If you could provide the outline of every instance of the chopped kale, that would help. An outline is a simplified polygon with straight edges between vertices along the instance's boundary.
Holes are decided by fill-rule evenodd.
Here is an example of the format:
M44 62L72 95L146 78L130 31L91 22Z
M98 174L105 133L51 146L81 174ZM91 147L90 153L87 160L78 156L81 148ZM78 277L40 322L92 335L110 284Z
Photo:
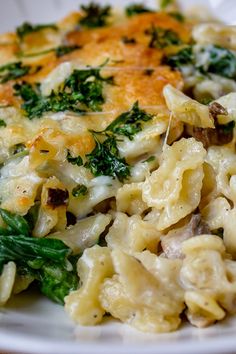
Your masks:
M0 67L0 83L2 84L8 82L8 81L17 79L29 74L35 73L41 69L41 67L39 66L37 66L34 68L28 65L23 65L22 62L14 62L16 63L12 63L4 65Z
M75 45L67 45L63 46L60 46L55 49L55 53L58 58L59 58L76 50L81 49L81 46Z
M111 15L111 6L107 5L103 6L92 2L90 4L86 5L82 5L81 8L84 14L79 23L81 25L90 28L102 27L107 25L108 23L108 19Z
M168 29L164 29L160 27L157 27L152 24L150 28L145 30L145 34L151 37L148 46L151 48L164 48L171 45L178 45L182 44L182 42L177 33L172 30Z
M128 17L129 17L143 13L145 13L154 12L151 9L147 8L144 4L140 3L132 3L125 8L125 12Z
M79 156L75 157L74 158L68 150L67 157L67 161L72 164L74 165L81 166L83 165L83 161L81 157Z
M120 156L117 144L117 140L116 136L125 136L132 140L135 134L136 134L142 130L142 122L146 122L152 119L152 115L139 108L138 101L133 106L130 111L120 114L103 132L96 132L92 131L93 136L96 143L94 150L90 154L86 155L87 161L84 166L90 169L91 172L96 176L104 175L108 176L117 177L121 182L130 176L130 167L125 160L125 159ZM103 141L98 140L99 136Z
M24 22L22 25L16 28L16 32L20 40L23 40L26 35L36 32L46 29L51 29L57 31L58 29L56 25L54 24L38 24L34 25L28 22Z
M143 110L139 108L138 102L135 102L130 111L126 112L123 113L116 118L105 130L105 132L111 132L118 135L122 135L126 136L131 140L133 140L134 135L141 131L142 129L142 122L146 122L152 119L153 115L149 114Z
M101 106L104 102L103 91L103 83L113 84L113 77L102 77L100 73L101 67L96 68L89 68L86 70L74 70L72 74L67 78L58 92L53 92L48 96L42 96L39 84L32 85L28 83L24 82L23 83L14 85L15 94L21 97L23 101L22 107L29 119L40 117L46 112L59 112L68 110L79 113L83 112L87 109L94 111L101 111Z
M72 189L72 195L75 197L85 196L88 192L88 188L84 185L82 184L78 184L77 186Z
M105 140L102 143L98 140L96 132L93 132L94 140L95 138L96 145L94 149L91 153L86 155L87 161L84 166L89 169L95 176L100 176L102 175L116 177L122 182L122 181L130 176L130 167L126 162L124 158L120 157L120 155L117 146L117 142L115 136L111 135L112 136L106 136Z

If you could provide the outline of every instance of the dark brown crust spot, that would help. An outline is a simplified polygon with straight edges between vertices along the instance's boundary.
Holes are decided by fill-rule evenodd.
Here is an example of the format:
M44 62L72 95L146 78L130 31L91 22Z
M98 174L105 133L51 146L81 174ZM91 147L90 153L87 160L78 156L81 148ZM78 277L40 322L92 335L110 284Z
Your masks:
M48 191L47 205L52 207L55 208L60 206L67 205L68 203L69 194L67 190L63 190L58 188L49 188Z
M217 116L220 115L228 115L228 113L226 109L220 104L216 102L213 102L213 103L209 105L209 111L211 115L215 121L217 120Z

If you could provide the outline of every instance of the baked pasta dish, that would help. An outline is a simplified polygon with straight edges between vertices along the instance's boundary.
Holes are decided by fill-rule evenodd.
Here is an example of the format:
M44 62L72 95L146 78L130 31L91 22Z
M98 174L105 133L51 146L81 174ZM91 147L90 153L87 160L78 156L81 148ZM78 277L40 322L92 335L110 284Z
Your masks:
M178 329L182 321L188 321L194 326L203 327L213 324L236 312L236 108L236 29L213 20L206 22L183 14L177 6L169 1L162 1L159 9L148 8L143 4L130 3L125 9L119 10L103 3L87 3L58 23L42 24L23 23L15 31L0 35L0 303L3 307L10 297L34 286L45 296L65 306L65 311L79 325L93 325L101 323L104 316L111 316L144 332L168 332Z

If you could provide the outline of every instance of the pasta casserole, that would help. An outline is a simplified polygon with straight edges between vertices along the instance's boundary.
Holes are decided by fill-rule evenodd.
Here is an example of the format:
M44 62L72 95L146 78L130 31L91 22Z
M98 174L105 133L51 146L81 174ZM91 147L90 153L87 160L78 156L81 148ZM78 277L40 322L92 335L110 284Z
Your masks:
M65 306L66 313L79 325L93 325L101 323L104 316L110 316L145 332L168 332L178 329L182 321L189 321L193 326L204 327L224 319L227 315L236 313L236 129L236 29L212 19L207 22L184 13L171 1L161 1L159 9L149 8L142 4L130 3L124 10L115 9L108 5L94 3L86 4L57 23L41 24L23 23L13 32L0 35L0 305L4 306L11 297L35 285L44 296Z

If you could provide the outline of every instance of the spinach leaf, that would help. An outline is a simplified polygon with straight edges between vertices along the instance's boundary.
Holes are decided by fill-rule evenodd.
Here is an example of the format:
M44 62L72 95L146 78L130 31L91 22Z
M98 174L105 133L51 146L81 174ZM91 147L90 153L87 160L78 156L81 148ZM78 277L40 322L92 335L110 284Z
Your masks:
M105 132L111 132L115 134L127 136L130 140L133 140L134 135L141 131L142 129L142 122L146 122L152 119L153 115L149 114L143 110L139 108L138 102L135 102L130 111L123 113L116 118L105 130Z
M73 271L69 271L63 267L59 264L51 263L45 263L39 271L39 277L38 275L39 281L40 289L43 294L55 302L59 303L63 305L65 296L69 294L71 290L72 291L78 289L78 277L76 273L76 267Z
M13 233L13 234L29 236L30 230L29 224L28 223L24 217L10 212L4 209L0 208L0 214L3 220L8 226Z
M111 13L111 6L107 5L103 6L92 2L90 4L86 5L82 5L81 8L84 14L79 23L81 25L89 28L93 28L106 26L108 22L108 18L110 17Z
M182 44L182 40L179 37L177 33L172 30L159 27L156 27L156 26L152 24L150 28L145 30L145 34L151 37L148 45L150 49L151 48L164 48L171 45L178 45Z
M151 9L147 8L144 4L140 3L132 3L125 8L125 12L128 17L129 17L143 13L147 13L154 12Z
M78 49L81 49L82 47L78 45L66 45L64 46L60 46L55 49L55 53L58 58L59 58L74 51Z
M96 132L92 132L96 143L94 150L89 154L86 155L88 161L86 162L84 166L89 169L95 176L100 176L102 175L116 177L122 182L122 181L130 176L130 167L126 162L124 158L121 158L118 151L116 138L113 135L105 137L107 138L102 142L98 140Z
M4 65L0 67L0 83L2 84L8 82L8 81L17 79L31 73L35 73L41 69L41 68L42 67L38 66L33 69L31 66L27 65L23 65L22 62L14 62L16 63L12 63Z
M0 263L4 262L5 263L12 261L28 264L29 261L40 260L50 260L58 262L64 262L66 258L70 253L70 249L60 240L45 238L37 238L20 235L9 235L7 236L0 236Z
M86 70L74 70L72 74L67 78L58 93L53 91L49 96L42 96L40 89L39 84L32 85L28 83L24 82L23 83L14 85L15 95L20 96L23 100L22 108L25 110L26 116L30 119L40 117L46 112L59 112L68 110L78 113L84 112L87 108L93 111L101 111L101 106L104 102L103 91L103 83L113 84L113 76L105 77L101 77L100 71L103 65L97 68L89 68Z
M75 197L85 196L88 192L88 188L84 185L82 184L78 184L77 186L72 189L72 195Z
M51 29L57 31L58 29L58 27L54 24L38 24L34 25L28 22L24 22L22 25L16 28L16 32L20 40L23 40L26 35L43 30L44 29Z
M35 238L18 235L10 236L0 236L0 267L2 268L4 264L10 261L14 261L17 266L17 273L23 275L32 275L38 282L42 293L54 301L63 304L64 302L64 298L71 290L75 290L78 286L78 277L76 273L76 267L69 263L67 259L71 251L61 240L46 238Z

